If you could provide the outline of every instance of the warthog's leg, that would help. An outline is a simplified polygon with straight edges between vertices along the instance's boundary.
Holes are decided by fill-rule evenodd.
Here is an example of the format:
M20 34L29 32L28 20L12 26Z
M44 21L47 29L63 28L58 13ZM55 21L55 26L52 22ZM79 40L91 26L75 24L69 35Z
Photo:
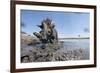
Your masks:
M40 33L35 32L33 33L37 38L41 39L42 37Z

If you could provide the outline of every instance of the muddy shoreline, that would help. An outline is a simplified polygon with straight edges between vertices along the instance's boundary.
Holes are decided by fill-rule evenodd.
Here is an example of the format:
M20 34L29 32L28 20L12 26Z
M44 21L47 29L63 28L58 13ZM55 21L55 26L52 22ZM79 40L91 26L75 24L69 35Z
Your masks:
M48 44L50 43L46 44L46 48L45 49L41 48L41 43L37 38L26 34L22 34L21 37L21 63L36 62L43 62L58 61L62 61L77 60L85 60L86 59L85 56L86 56L85 53L85 49L81 48L77 48L73 50L74 49L67 49L66 47L66 50L63 50L63 46L62 46L64 42L61 41L61 42L54 44Z

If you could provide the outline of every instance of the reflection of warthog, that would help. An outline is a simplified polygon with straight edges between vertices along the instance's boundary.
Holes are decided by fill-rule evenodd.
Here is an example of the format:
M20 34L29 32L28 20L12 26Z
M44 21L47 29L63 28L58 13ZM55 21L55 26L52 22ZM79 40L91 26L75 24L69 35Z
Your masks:
M47 19L42 21L41 25L38 25L38 28L39 26L42 30L38 33L36 32L32 33L40 39L41 42L42 40L42 43L51 43L58 42L58 37L56 29L53 27L55 27L54 23L53 25L51 20L47 18Z

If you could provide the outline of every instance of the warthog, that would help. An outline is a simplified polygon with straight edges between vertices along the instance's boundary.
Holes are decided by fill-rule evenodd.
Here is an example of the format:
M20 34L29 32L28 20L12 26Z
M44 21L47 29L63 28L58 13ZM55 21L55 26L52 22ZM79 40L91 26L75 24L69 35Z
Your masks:
M42 41L44 43L51 43L58 42L58 37L56 29L53 27L55 27L54 23L53 25L51 20L47 18L47 19L42 21L41 25L38 25L38 28L39 26L42 30L38 33L34 32L33 34L39 38L41 42Z

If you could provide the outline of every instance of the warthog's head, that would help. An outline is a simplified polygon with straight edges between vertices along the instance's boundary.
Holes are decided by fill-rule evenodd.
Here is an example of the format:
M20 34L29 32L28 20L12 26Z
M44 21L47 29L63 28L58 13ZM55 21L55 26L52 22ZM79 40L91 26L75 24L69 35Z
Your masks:
M51 35L52 34L52 30L54 27L53 23L52 25L52 20L51 20L47 18L46 20L42 21L42 25L38 25L40 28L46 32L46 34Z

